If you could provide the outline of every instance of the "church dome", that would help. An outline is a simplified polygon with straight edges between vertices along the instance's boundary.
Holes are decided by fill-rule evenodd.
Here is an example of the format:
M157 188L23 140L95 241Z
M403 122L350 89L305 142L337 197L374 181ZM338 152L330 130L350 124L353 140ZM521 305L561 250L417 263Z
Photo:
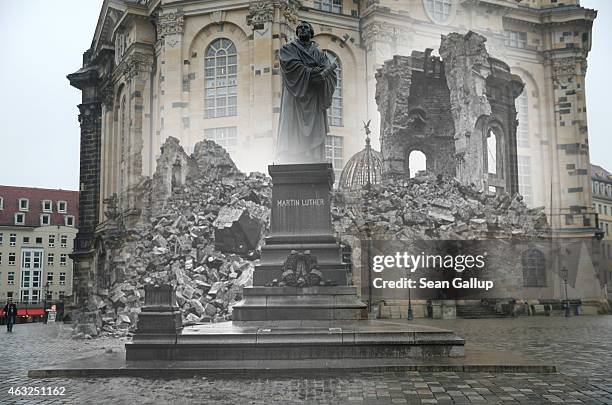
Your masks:
M367 130L368 135L366 139L366 147L361 151L355 154L347 163L341 173L339 184L340 190L355 190L365 188L366 186L380 183L382 179L382 154L371 148L369 134Z

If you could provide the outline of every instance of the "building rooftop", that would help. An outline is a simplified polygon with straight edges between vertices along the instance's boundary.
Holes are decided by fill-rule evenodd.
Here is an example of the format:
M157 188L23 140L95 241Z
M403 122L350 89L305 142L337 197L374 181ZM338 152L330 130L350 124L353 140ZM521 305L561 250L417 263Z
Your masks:
M76 227L78 223L78 207L79 195L78 191L10 186L0 186L0 226L13 226L36 227L41 226L41 218L42 214L48 214L49 223L43 225L60 226L66 225L66 216L70 216L74 217L72 226ZM16 224L14 215L19 213L24 214L24 220L22 224ZM27 200L27 202L19 202L22 200Z
M612 173L611 173L599 165L591 164L591 176L593 180L598 180L612 183Z

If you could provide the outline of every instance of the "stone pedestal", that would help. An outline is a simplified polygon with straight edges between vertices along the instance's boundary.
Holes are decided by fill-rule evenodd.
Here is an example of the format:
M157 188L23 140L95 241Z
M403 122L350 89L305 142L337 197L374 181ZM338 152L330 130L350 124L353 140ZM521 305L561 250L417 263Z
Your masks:
M169 285L156 286L150 285L145 285L145 304L141 309L138 319L137 329L133 339L133 343L171 343L176 342L176 337L182 329L182 322L180 310L175 304L176 300L175 292L173 287Z
M161 295L145 305L133 343L126 345L126 360L134 362L156 360L184 362L203 361L199 367L209 368L216 361L254 361L273 369L283 368L282 361L290 361L294 367L326 368L335 361L360 361L366 369L374 360L387 364L413 357L460 357L464 355L464 340L451 331L411 324L367 320L367 306L358 298L355 287L349 285L346 268L342 260L341 251L331 231L330 197L333 175L331 164L271 165L269 171L273 181L271 231L262 250L261 262L254 270L254 285L243 289L243 300L233 306L233 321L217 324L198 325L181 330L173 323L180 320L173 306L174 298L166 292L162 300ZM303 277L290 277L297 274L308 274Z
M346 320L367 319L366 305L359 300L354 287L349 287L346 266L342 261L341 249L332 233L330 209L330 193L334 180L332 165L328 163L273 165L268 168L273 183L270 233L261 252L261 263L255 268L253 287L244 289L244 300L233 308L233 319L237 321L286 320L327 320L342 319ZM300 283L292 285L283 280L284 263L292 251L303 252L309 251L311 256L316 258L317 269L320 273L320 282L315 285Z

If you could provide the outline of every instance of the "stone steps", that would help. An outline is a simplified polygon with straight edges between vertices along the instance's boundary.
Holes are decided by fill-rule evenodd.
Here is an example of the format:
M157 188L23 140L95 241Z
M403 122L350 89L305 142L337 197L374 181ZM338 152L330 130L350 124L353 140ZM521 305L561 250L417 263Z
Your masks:
M171 360L175 361L216 360L296 360L319 359L343 359L348 358L359 359L445 357L463 357L465 341L452 331L420 325L399 324L381 321L360 320L354 321L335 321L291 321L235 322L224 324L213 324L199 325L185 328L176 335L136 334L133 343L126 345L126 360Z

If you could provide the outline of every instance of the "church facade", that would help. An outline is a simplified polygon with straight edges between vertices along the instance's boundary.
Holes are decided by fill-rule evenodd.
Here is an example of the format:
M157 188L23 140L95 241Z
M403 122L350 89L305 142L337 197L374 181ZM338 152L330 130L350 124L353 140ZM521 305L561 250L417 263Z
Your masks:
M581 7L577 0L154 0L104 0L91 47L84 54L82 68L68 76L72 85L83 91L79 119L81 124L80 227L75 253L75 277L85 277L93 263L93 247L97 229L104 224L104 200L117 193L119 209L126 223L137 216L140 208L139 189L144 179L153 175L162 144L169 135L178 138L188 153L200 139L212 139L227 149L242 171L264 170L273 160L281 98L281 80L278 58L280 46L293 38L298 20L308 20L315 28L314 41L337 62L339 78L332 105L328 111L330 130L326 143L326 154L338 177L343 166L363 146L362 123L372 118L372 144L379 150L380 116L376 102L376 71L395 55L409 55L415 50L438 49L441 34L473 31L485 37L490 55L503 61L523 80L524 88L516 102L518 187L530 206L545 206L555 231L562 236L592 236L597 223L592 204L586 112L585 77L595 11Z

